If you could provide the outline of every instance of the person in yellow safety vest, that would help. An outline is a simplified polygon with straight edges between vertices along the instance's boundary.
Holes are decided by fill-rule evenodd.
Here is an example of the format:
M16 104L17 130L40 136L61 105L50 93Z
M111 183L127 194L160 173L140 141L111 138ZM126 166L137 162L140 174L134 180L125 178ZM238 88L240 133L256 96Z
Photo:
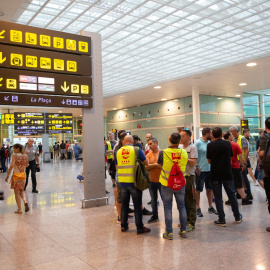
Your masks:
M251 192L250 183L247 176L248 174L247 165L249 153L249 144L245 137L239 134L239 132L238 127L234 126L232 126L231 128L230 126L230 131L232 134L234 138L234 142L236 142L240 147L242 151L243 163L244 166L242 171L241 172L242 179L245 185L246 189L245 191L247 195L247 199L252 200L253 200L253 197Z
M166 229L165 233L163 234L163 238L171 240L173 239L172 218L172 207L173 195L175 197L179 213L179 217L181 226L179 233L180 237L186 238L186 231L187 215L185 205L185 187L178 191L175 191L167 186L170 172L174 163L177 162L182 172L184 173L188 159L188 155L185 149L178 149L181 137L180 133L172 133L169 140L171 145L166 149L159 152L158 164L160 164L162 168L159 180L161 184L161 196L163 201Z
M122 196L121 222L121 231L124 232L129 229L128 222L128 212L129 208L130 196L132 197L134 208L135 221L137 229L137 234L147 233L151 230L148 228L144 227L142 220L142 191L134 187L135 171L136 159L135 150L133 146L133 137L130 135L126 135L123 141L123 146L117 151L115 163L116 163L118 174L118 180L120 184ZM145 156L141 149L139 149L139 154L138 158L146 165L148 165L148 161Z
M114 189L116 185L116 183L115 177L116 171L113 161L113 149L114 147L117 143L115 139L114 138L114 133L110 132L108 135L109 137L109 141L106 142L105 147L105 154L107 158L107 166L108 172L111 177L112 182L113 186Z

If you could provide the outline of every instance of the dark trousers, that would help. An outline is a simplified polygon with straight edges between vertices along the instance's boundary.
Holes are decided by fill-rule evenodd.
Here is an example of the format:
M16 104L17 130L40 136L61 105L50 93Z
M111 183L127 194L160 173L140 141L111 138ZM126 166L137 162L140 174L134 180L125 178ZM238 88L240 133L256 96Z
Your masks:
M246 187L247 195L251 195L251 192L250 183L247 176L248 175L248 171L246 168L246 170L241 172L241 175Z
M149 189L151 197L151 204L152 208L153 216L158 217L158 207L157 203L158 197L158 190L161 196L161 183L154 182L150 182L150 186Z
M142 191L134 187L130 186L131 187L121 187L122 198L121 219L121 227L123 228L127 228L128 226L128 213L129 207L130 197L131 195L132 199L134 206L135 224L136 222L137 231L142 231L143 229L142 214Z
M269 213L270 215L270 177L264 177L264 186L268 202L268 207Z
M195 175L190 175L192 176L185 176L186 181L185 190L185 204L187 215L187 223L191 224L191 225L195 226L197 216L196 213L196 209L195 190Z
M223 206L222 195L222 184L224 188L229 199L231 203L231 207L235 218L239 218L240 216L240 214L237 199L235 193L234 182L232 181L224 181L222 182L212 182L213 190L213 191L215 198L216 207L218 212L220 222L221 221L225 221L225 215Z
M6 171L6 167L5 162L6 164L6 157L1 157L1 164L3 172L4 174Z
M26 179L25 188L24 188L25 190L28 184L28 179L30 171L31 170L32 187L32 190L36 190L37 183L36 182L36 161L34 160L35 161L31 161L30 160L29 165L26 169Z

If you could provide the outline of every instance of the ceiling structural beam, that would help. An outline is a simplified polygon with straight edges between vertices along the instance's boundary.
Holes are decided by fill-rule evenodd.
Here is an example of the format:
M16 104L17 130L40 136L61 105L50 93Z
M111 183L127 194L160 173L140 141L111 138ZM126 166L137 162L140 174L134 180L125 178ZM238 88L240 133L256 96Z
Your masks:
M31 23L39 14L46 6L50 1L51 0L47 0L36 12L36 14L28 21L27 25L30 25Z

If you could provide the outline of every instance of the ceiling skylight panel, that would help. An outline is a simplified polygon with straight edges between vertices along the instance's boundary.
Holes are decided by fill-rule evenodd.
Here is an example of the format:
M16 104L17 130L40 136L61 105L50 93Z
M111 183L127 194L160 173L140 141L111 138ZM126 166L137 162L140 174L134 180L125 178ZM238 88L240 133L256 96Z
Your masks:
M42 1L37 0L33 0L35 1L32 1L30 5L28 5L27 9L28 7L28 9L33 11L37 11L45 4L46 0L40 0Z
M71 20L73 19L61 18L63 17L58 17L54 22L50 24L48 28L50 29L54 29L57 30L55 29L61 30L68 24L73 21Z
M35 12L33 11L25 10L18 20L17 21L18 23L27 24L30 19L31 21L31 19L35 14Z
M50 22L53 18L54 20L54 16L45 14L43 13L39 13L30 24L32 26L42 27L43 26Z
M46 14L57 16L56 15L61 12L61 9L59 9L44 7L46 8L43 8L42 12Z

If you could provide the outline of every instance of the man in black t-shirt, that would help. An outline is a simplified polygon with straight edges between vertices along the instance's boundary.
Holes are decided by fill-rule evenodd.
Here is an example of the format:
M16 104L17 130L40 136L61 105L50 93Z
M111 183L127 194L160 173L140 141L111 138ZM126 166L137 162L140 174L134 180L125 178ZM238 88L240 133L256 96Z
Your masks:
M215 127L212 132L213 136L215 140L207 145L207 157L208 161L211 165L211 180L214 194L215 198L216 207L218 212L219 218L217 221L214 221L214 224L219 226L226 227L226 222L222 198L222 184L224 188L231 203L232 210L235 218L235 223L241 223L242 219L242 215L240 214L238 204L235 193L233 178L231 163L231 158L233 157L233 153L231 143L222 139L222 129L218 127Z
M61 159L66 159L66 151L65 147L66 145L62 139L62 144L61 142L60 147Z
M264 134L261 138L260 143L260 147L259 156L260 162L264 157L264 152L267 150L266 147L267 138L270 134L270 117L268 117L265 121L265 125L266 133L268 134ZM268 201L268 205L269 215L270 213L270 174L268 170L264 170L264 186L266 194ZM269 233L270 231L270 227L267 227L266 229Z

